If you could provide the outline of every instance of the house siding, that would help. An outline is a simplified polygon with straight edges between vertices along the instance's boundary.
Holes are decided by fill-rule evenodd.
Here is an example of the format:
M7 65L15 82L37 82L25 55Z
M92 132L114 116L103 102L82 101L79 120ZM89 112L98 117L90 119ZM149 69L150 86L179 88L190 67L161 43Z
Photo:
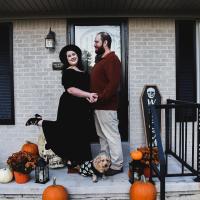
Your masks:
M157 85L162 97L162 102L165 103L167 98L175 99L176 93L176 83L175 74L176 70L175 63L175 20L171 19L144 19L129 18L129 56L128 73L129 79L128 83L129 87L129 120L130 118L129 129L130 133L129 136L130 144L130 148L133 149L145 143L145 134L142 114L141 107L140 99L143 89L145 85Z

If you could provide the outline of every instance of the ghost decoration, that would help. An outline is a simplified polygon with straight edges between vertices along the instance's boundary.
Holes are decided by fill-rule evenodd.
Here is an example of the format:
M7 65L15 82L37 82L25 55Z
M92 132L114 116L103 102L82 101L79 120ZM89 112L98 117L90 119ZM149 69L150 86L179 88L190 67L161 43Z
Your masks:
M150 86L147 90L147 94L148 98L153 99L155 96L155 89L151 87Z
M39 154L43 159L44 157L44 160L49 162L49 168L61 168L65 166L66 166L65 162L50 149L46 150L45 148L46 142L45 137L43 133L42 132L39 136L38 140L38 144Z

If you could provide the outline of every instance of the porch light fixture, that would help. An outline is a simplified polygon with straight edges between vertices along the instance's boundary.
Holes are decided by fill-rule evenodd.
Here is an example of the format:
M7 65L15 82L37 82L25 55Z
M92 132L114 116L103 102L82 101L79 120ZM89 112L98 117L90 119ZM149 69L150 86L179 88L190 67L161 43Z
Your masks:
M51 31L51 26L48 34L45 39L45 48L49 49L53 49L51 50L55 49L55 41L56 43L55 36L55 32Z
M35 182L37 183L41 183L43 184L49 181L49 169L48 164L44 159L40 157L38 160L37 164L35 168Z

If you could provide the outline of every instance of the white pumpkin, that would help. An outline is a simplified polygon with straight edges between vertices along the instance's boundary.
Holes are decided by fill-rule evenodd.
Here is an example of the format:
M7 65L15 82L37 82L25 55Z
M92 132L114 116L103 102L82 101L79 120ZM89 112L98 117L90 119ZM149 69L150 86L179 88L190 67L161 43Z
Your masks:
M8 168L4 168L0 169L0 183L7 183L11 181L12 181L13 177L13 173L10 168L6 167Z

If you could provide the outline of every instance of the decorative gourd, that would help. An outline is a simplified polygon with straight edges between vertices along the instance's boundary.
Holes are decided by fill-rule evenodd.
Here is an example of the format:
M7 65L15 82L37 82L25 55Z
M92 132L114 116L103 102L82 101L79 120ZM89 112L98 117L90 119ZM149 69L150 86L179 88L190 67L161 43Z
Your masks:
M26 143L26 144L23 145L21 150L25 152L30 153L37 156L38 155L39 155L38 147L37 144L29 142L28 140Z
M146 180L143 174L141 177L142 180L140 181L136 181L131 185L130 190L130 200L156 200L156 190L155 186L151 183L147 181Z
M135 151L131 151L130 156L133 160L141 160L143 156L142 152L137 150L133 150Z
M68 192L64 186L60 185L56 185L56 179L54 176L53 181L53 185L47 187L43 192L42 196L42 200L68 200Z
M13 173L11 169L9 168L4 168L0 169L0 183L7 183L11 181L12 181L13 177Z

